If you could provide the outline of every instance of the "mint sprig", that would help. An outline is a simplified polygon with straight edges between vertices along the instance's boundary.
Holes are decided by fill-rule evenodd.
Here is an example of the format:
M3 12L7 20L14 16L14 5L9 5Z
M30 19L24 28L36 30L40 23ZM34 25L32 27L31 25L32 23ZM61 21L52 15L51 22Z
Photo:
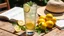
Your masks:
M26 3L31 6L33 5L33 2L31 1Z

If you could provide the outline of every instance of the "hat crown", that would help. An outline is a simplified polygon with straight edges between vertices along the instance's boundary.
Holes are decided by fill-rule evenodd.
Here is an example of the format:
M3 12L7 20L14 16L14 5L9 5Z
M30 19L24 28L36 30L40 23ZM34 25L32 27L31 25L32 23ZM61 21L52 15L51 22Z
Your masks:
M63 5L64 3L62 0L49 0L48 5L50 4L57 5Z
M64 2L61 0L49 0L47 4L46 9L52 12L64 12ZM53 9L52 10L52 8L53 8Z

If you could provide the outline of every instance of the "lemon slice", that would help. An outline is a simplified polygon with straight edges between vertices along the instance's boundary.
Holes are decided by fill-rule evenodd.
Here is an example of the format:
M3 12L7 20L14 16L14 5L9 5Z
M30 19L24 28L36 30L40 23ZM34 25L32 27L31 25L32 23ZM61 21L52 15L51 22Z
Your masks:
M29 12L30 10L30 6L28 4L24 4L24 12Z
M25 23L21 20L18 20L18 25L23 26L24 24Z
M33 30L35 27L34 23L30 23L30 22L26 24L26 28L29 30Z
M17 25L15 25L14 28L16 32L20 32L21 30L21 28Z

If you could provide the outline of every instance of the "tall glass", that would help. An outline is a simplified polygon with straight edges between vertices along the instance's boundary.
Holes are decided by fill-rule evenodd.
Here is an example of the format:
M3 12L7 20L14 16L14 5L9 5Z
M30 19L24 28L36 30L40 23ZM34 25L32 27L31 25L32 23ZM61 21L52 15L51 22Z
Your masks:
M38 5L34 4L31 6L26 5L28 4L24 4L24 9L25 17L25 21L26 31L26 35L28 36L29 35L33 35L35 30L36 20L36 16L37 6Z

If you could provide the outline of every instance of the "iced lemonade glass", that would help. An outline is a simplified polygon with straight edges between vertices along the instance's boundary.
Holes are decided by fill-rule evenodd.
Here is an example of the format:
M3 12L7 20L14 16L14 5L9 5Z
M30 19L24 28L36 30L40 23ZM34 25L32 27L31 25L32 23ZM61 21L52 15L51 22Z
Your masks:
M26 35L33 35L35 30L36 21L36 17L37 5L36 4L32 4L32 6L28 5L29 4L24 4L23 8L24 8L25 20L26 31Z

